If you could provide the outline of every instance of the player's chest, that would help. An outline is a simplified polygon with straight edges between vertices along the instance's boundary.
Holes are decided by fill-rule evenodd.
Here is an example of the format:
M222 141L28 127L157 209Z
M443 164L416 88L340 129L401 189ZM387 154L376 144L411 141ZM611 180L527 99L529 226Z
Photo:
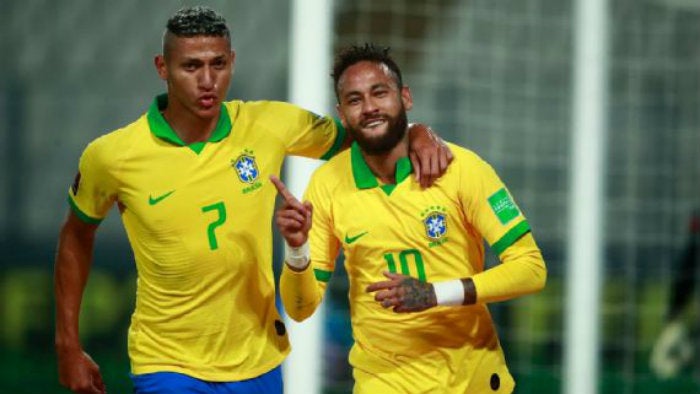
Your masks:
M352 251L358 248L379 249L399 249L412 247L429 248L439 248L455 236L461 237L464 229L464 217L461 212L459 202L454 198L440 190L426 191L394 190L389 196L379 188L374 188L336 197L332 203L335 236L339 239L346 250Z
M454 257L464 255L464 247L470 235L458 200L442 190L408 192L395 190L389 197L378 188L373 193L364 191L333 200L335 236L340 240L346 256L346 268L352 280L367 283L383 279L382 272L387 271L411 276L424 280L445 276L449 273L460 272L464 269L464 259Z
M267 180L270 174L278 174L283 156L268 149L263 149L255 144L222 144L206 145L203 150L197 153L187 148L165 150L154 152L145 152L124 163L119 173L120 184L118 197L120 204L143 217L160 217L164 219L186 215L190 211L215 209L210 207L223 206L242 215L268 200L273 202L274 196Z

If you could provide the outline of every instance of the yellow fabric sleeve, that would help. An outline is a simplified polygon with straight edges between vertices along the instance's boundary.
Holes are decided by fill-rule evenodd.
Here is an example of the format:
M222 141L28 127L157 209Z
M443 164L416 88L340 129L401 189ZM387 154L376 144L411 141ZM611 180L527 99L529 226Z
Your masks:
M321 285L316 279L311 262L305 270L301 271L294 271L288 267L285 262L280 279L280 290L281 298L287 313L293 320L300 322L311 316L320 303L322 298L322 294L325 289L325 284Z
M118 152L122 152L121 147L109 150L110 142L115 139L111 134L100 137L89 144L81 155L79 166L79 170L74 183L69 189L68 201L72 209L83 222L94 224L99 224L107 215L117 198L117 182L110 170L108 163L113 165L119 162Z
M476 289L477 303L487 303L501 301L540 291L545 285L547 273L546 267L541 253L531 233L527 233L500 254L501 264L473 276L472 279Z
M324 167L322 167L313 174L305 192L304 201L312 202L313 208L312 226L309 233L309 238L311 261L306 269L300 272L294 271L284 264L280 280L280 294L287 314L296 321L302 321L310 316L321 302L325 290L335 268L335 260L338 255L339 243L333 236L332 228L333 224L330 214L331 199L325 186L327 183L321 174Z
M321 116L312 112L288 103L268 101L266 102L258 102L261 112L274 114L274 116L265 117L271 135L277 136L285 146L287 154L292 155L318 159L319 158L326 160L335 155L339 150L345 137L345 132L341 124L329 116Z

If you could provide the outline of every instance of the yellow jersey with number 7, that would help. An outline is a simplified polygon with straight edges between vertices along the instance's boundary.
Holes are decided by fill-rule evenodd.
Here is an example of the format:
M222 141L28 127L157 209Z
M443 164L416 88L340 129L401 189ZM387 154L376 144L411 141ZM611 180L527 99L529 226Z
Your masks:
M235 381L256 377L278 366L289 351L287 333L275 306L275 287L272 268L272 244L271 221L276 193L268 178L270 174L278 175L286 154L316 158L332 156L342 142L343 130L332 118L322 117L289 104L277 102L247 102L235 101L224 103L218 123L209 141L185 145L167 123L159 111L167 106L167 95L156 97L148 112L132 124L98 138L86 148L80 160L79 173L69 192L69 200L74 212L86 222L98 224L114 204L118 205L128 238L133 250L138 274L136 303L129 330L128 342L132 373L140 374L163 371L178 372L209 381Z

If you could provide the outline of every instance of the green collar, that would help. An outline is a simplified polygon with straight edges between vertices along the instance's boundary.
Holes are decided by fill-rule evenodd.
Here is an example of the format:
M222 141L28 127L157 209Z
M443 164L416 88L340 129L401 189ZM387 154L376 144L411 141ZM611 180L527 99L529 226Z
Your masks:
M351 162L352 172L357 189L369 189L379 186L379 182L368 166L363 157L357 142L353 142L351 148ZM396 165L395 178L396 184L381 185L382 190L389 196L394 188L411 174L412 170L412 166L408 157L403 157L398 159Z
M167 93L156 96L149 108L147 115L147 119L152 133L159 138L179 146L187 146L166 121L160 111L167 107ZM207 142L217 142L228 136L231 131L231 120L225 105L221 104L221 112L217 124L210 137L206 142L196 142L188 145L195 153L199 154L202 150Z

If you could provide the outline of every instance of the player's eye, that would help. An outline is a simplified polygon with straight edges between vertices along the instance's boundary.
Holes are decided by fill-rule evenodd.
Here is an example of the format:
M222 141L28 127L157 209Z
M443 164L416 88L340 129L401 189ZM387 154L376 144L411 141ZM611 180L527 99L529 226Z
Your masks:
M213 67L218 68L216 69L221 69L225 68L227 63L226 62L224 59L218 59L213 62Z

